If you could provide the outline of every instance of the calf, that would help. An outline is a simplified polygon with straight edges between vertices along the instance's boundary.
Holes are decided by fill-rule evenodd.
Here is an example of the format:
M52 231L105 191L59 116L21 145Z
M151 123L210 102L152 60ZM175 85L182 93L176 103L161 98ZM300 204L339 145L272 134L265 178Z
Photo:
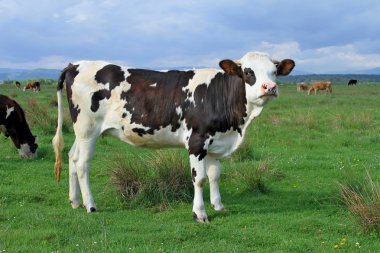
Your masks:
M21 89L21 85L20 82L16 81L15 84L17 88L17 89Z
M302 91L306 90L304 91L308 90L308 87L306 83L304 82L300 82L302 83L299 83L295 86L297 86L297 90L298 92Z
M34 93L35 92L39 92L40 90L40 82L36 81L32 81L34 82L29 82L24 88L23 90L26 91L28 89L32 89Z
M358 81L354 79L350 79L348 82L347 86L348 84L348 86L353 85L357 85L357 83Z
M331 94L332 93L332 89L331 82L329 81L322 81L320 82L316 82L312 83L312 84L308 91L308 95L310 95L310 93L314 91L314 95L315 94L320 90L326 90L326 92Z
M61 154L63 146L62 125L63 116L62 101L62 90L65 82L70 112L76 137L69 154L69 198L74 209L80 206L80 193L87 212L96 212L96 206L90 189L89 180L90 162L93 156L96 139L103 133L108 133L131 145L146 147L185 147L189 154L191 173L194 189L193 214L196 221L205 223L207 219L203 198L203 188L207 174L210 184L210 199L212 207L216 210L224 210L219 190L220 159L229 155L241 144L247 128L251 121L258 116L267 102L279 94L275 80L277 75L288 75L295 65L294 60L286 59L280 62L271 60L268 55L256 52L247 53L240 61L224 60L219 63L222 70L210 69L200 69L184 71L156 71L121 67L107 62L99 61L80 61L69 65L63 70L58 83L58 125L53 144L56 157L55 168L57 182L59 182L61 171Z
M38 148L37 140L36 136L33 136L26 120L24 112L17 102L3 95L0 95L0 133L2 132L6 137L10 136L14 144L18 150L19 154L23 158L34 158L36 154L37 146Z

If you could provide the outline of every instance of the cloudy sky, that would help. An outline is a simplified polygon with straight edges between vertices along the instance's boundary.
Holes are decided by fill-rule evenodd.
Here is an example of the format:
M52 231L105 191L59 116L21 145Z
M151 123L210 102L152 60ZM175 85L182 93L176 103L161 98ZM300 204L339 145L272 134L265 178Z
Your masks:
M295 60L297 65L296 70L317 73L336 73L380 67L380 0L320 0L316 1L294 0L283 1L279 0L200 0L196 1L142 0L0 0L0 68L63 68L69 62L82 59L105 60L128 66L147 68L172 68L181 66L204 67L217 67L220 60L225 58L236 59L241 58L247 51L265 51L275 59L290 58Z

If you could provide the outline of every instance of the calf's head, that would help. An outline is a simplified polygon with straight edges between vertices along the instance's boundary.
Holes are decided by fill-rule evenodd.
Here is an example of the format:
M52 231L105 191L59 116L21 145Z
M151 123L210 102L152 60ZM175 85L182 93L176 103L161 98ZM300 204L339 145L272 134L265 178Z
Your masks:
M14 134L14 129L10 129L8 132L14 144L18 150L18 152L21 158L26 159L32 159L36 157L38 145L37 142L37 137L32 135L27 138L24 137L26 136L19 136L19 134L15 133Z
M36 136L32 136L32 138L25 143L20 145L19 154L22 158L34 159L36 157L38 145L37 142L37 138Z
M235 75L241 77L245 84L246 88L246 94L248 102L257 105L262 105L269 100L275 97L279 94L276 82L276 77L282 75L287 75L291 72L295 65L294 61L290 59L286 59L279 61L272 60L267 54L258 52L249 52L240 59L236 61L228 60L224 60L219 63L220 67L229 75Z

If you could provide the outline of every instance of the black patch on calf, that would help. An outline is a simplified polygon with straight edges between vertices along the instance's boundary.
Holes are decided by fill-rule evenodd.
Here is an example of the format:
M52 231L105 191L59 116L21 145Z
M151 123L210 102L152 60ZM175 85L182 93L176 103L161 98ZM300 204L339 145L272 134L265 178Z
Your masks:
M195 168L192 168L192 181L195 182L195 178L197 175Z
M96 72L95 77L95 81L98 83L106 85L108 82L109 86L109 89L103 89L98 91L93 94L92 99L91 109L94 113L95 112L99 109L99 104L101 100L105 99L109 99L111 95L111 91L116 87L120 85L121 82L125 81L124 72L120 66L119 66L111 64L104 66L103 68Z
M121 93L121 99L126 100L125 108L131 115L131 123L141 124L149 129L144 132L138 129L132 131L138 132L140 136L147 134L152 134L157 130L171 125L171 131L175 132L180 126L179 122L180 118L176 111L177 107L183 107L187 94L181 89L187 85L194 75L194 71L174 71L162 72L139 69L128 69L130 76L127 77L127 82L131 84L131 88L127 91Z
M207 141L208 135L201 135L195 132L193 132L190 137L189 141L188 142L189 146L188 150L190 155L194 155L199 158L198 159L199 161L203 159L207 154L207 150L205 148L204 150L205 144L206 139Z
M111 64L105 66L97 72L95 76L95 80L99 83L106 85L108 82L109 84L109 91L113 90L115 87L119 86L121 82L125 81L124 72L120 66L119 66Z
M76 123L79 112L80 114L80 109L78 105L74 106L74 104L72 100L72 86L74 82L75 77L80 73L77 69L79 65L77 65L69 64L63 71L59 80L58 86L58 90L60 90L63 88L63 84L64 80L66 82L66 86L67 96L69 107L70 112L73 123Z
M250 68L245 68L244 70L243 77L245 82L252 86L256 83L256 77L254 71Z
M110 91L105 89L95 91L92 97L91 109L94 113L95 112L99 109L100 101L101 100L105 99L105 98L109 99L111 95Z
M148 130L147 132L146 130L139 128L133 128L132 131L138 134L138 135L142 137L144 135L148 133L151 134L153 134L153 131Z

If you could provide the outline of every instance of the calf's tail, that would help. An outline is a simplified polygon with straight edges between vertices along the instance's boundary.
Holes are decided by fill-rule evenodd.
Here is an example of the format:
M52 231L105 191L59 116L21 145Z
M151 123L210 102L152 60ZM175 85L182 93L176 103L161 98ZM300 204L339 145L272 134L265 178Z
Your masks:
M63 119L62 95L63 85L65 80L65 76L69 66L62 71L58 83L57 91L58 113L58 122L57 126L56 133L52 141L53 148L55 153L55 166L54 164L56 183L59 184L60 180L61 173L62 167L61 156L64 143L62 131Z

